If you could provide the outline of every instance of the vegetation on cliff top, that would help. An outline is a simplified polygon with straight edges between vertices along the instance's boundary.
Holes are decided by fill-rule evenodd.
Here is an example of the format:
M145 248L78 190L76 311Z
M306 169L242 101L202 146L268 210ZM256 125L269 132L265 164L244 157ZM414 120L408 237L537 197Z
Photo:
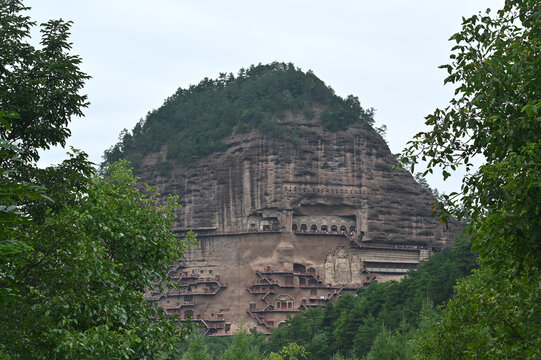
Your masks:
M193 85L186 89L181 88L158 109L150 112L130 132L125 130L120 134L119 142L104 152L104 163L110 163L122 158L127 158L137 167L138 154L160 151L165 143L167 147L167 160L177 159L185 163L189 162L196 158L224 150L227 146L220 140L234 133L243 133L256 129L266 136L275 137L282 137L289 141L296 143L300 140L294 130L280 124L278 119L284 117L287 111L300 112L307 118L316 120L313 105L318 104L324 108L319 118L325 127L331 131L343 130L353 123L359 121L369 126L373 125L373 109L363 110L357 97L351 95L344 99L336 95L332 89L310 71L304 72L292 64L274 62L266 65L253 65L247 69L241 69L237 75L221 73L218 79L204 79L197 85Z

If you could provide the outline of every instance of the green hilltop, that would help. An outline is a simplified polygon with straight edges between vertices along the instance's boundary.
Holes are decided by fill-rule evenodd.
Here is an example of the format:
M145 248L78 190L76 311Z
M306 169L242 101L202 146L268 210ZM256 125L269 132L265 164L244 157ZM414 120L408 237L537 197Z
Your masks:
M319 121L330 131L344 130L353 122L360 122L368 126L373 126L373 109L363 109L357 97L351 95L345 98L340 97L311 71L304 72L292 64L275 62L265 65L253 65L246 69L241 69L237 75L221 73L217 79L203 79L199 84L190 86L186 89L179 88L159 109L151 111L135 125L131 132L125 129L120 134L118 143L106 150L103 157L104 164L111 163L121 158L129 159L136 168L144 153L160 151L167 144L166 160L176 160L186 163L203 156L227 149L222 139L234 133L245 133L257 128L265 136L283 139L298 144L300 139L294 129L289 129L278 121L285 117L286 112L301 113L308 119ZM318 117L313 106L317 106L323 110Z

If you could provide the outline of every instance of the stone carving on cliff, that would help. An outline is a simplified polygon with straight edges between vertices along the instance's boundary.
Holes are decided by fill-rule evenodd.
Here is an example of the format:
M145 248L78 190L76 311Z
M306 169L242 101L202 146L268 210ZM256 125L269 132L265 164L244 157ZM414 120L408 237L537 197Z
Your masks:
M351 263L351 282L354 284L360 284L362 283L361 270L361 266L360 261L357 255L353 255Z
M349 283L351 278L350 267L349 261L347 257L347 252L344 248L338 250L338 257L335 263L335 282L340 284L345 283Z
M328 283L334 283L334 258L333 254L328 254L326 258L324 266L325 268L325 282Z

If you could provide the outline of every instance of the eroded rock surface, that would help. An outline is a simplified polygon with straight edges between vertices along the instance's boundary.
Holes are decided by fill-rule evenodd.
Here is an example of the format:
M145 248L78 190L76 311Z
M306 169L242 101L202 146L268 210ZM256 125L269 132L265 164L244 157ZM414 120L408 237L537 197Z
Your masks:
M242 322L263 332L280 325L288 314L332 301L343 293L354 290L375 278L380 280L397 279L432 253L452 245L459 227L453 220L446 229L432 214L433 196L420 186L406 170L393 168L395 161L384 140L372 129L355 123L346 130L332 133L324 129L317 121L291 115L282 122L291 129L296 129L301 139L300 145L266 137L257 131L227 137L228 150L198 159L186 167L175 163L170 178L157 177L156 162L158 154L148 155L139 174L142 182L157 185L162 195L179 194L184 207L178 211L177 232L193 229L200 234L200 245L188 251L172 272L184 292L153 295L152 299L172 313L184 317L191 316L205 324L209 334L229 334Z

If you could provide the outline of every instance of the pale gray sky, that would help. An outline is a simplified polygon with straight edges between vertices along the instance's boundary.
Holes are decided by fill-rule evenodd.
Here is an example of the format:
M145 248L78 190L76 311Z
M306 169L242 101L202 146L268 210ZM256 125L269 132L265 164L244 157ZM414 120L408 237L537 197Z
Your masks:
M352 94L358 96L363 106L376 108L376 126L387 124L387 140L393 153L401 151L414 134L424 129L424 116L438 107L444 107L452 96L453 88L442 84L446 73L437 67L448 62L451 43L446 40L460 28L461 17L472 15L487 8L498 9L503 5L503 0L384 0L330 1L310 0L270 1L104 0L28 0L24 3L31 7L30 16L40 23L52 18L61 18L74 21L72 32L73 52L83 58L82 69L92 76L85 89L91 103L84 118L74 119L71 125L72 135L68 144L87 152L93 162L99 163L104 150L116 142L119 132L124 128L130 129L150 110L158 107L178 88L195 84L205 77L217 77L220 72L237 72L241 67L275 61L291 62L306 71L310 69L342 96ZM65 158L65 149L55 149L42 154L41 165L58 163ZM437 177L430 177L429 184L447 192L458 188L458 177L444 183Z

